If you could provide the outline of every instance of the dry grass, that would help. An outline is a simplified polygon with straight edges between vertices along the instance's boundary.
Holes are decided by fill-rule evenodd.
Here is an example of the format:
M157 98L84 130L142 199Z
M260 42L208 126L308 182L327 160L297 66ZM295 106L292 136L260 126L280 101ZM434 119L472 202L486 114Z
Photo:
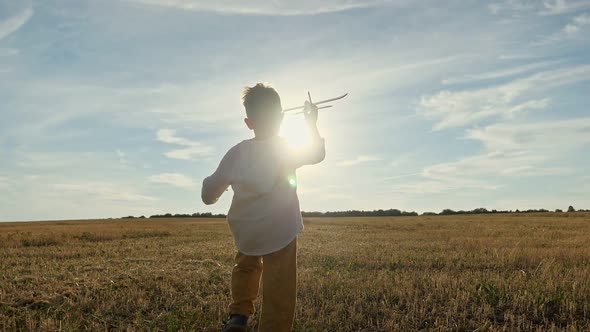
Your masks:
M308 218L299 242L299 289L295 331L391 331L402 330L483 331L506 330L590 330L590 214L563 214L380 218ZM225 222L218 219L137 219L63 222L0 223L0 330L117 330L216 331L226 312L234 246Z

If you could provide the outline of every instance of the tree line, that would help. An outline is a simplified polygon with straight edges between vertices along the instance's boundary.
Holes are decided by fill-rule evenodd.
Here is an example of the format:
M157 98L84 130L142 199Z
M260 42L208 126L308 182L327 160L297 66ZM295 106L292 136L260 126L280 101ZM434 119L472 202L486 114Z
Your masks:
M172 213L160 214L152 215L148 217L143 216L143 215L138 217L130 216L123 217L123 219L129 219L136 218L143 219L148 218L152 219L157 218L224 218L227 216L224 214L214 214L210 212L206 212L202 213L196 212L198 213L186 214L170 214Z
M363 217L386 216L417 216L421 214L413 211L402 211L398 209L379 209L370 211L360 210L332 211L321 212L315 211L302 211L302 217ZM443 209L440 213L432 212L424 212L421 215L426 216L449 215L489 214L516 213L547 213L552 212L561 214L564 210L558 209L551 211L546 209L508 210L497 210L495 209L489 210L485 208L477 208L472 210L460 210L456 211L451 209ZM173 214L169 213L152 215L147 218L225 218L226 214L214 214L210 212L198 213L188 214ZM582 209L576 210L573 206L569 206L566 212L590 212L590 210L586 210ZM132 216L122 217L125 218L146 218L145 216L136 217Z

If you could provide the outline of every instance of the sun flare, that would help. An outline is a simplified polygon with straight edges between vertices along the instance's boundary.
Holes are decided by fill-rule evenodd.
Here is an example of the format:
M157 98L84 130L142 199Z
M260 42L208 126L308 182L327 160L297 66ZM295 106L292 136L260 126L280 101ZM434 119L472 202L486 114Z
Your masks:
M305 120L302 116L300 117L291 116L284 119L279 133L280 136L286 139L289 145L294 148L302 148L310 143L309 134L305 121Z

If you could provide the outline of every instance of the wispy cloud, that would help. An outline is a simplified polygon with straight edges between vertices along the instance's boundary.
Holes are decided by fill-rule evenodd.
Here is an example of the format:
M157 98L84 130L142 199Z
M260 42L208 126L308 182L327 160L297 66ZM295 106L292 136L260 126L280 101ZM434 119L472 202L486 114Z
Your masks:
M480 122L491 117L510 118L517 114L527 110L547 108L550 98L531 98L535 93L559 86L590 79L590 64L572 67L542 72L504 84L492 87L472 90L452 91L445 90L431 96L422 96L420 103L422 109L417 112L427 119L436 121L433 129L438 130L453 127L459 127Z
M0 57L5 56L12 56L17 55L21 52L17 49L13 48L0 48Z
M399 175L383 178L384 181L393 181L411 177L414 177L422 174L421 172L417 172L415 173L411 173Z
M575 42L585 42L590 39L589 36L590 28L590 15L586 13L574 17L561 29L552 33L549 33L543 36L539 39L532 42L530 46L539 47L544 47L558 43Z
M463 189L492 190L497 188L497 187L489 183L481 181L464 181L466 180L454 181L426 180L417 181L408 183L404 183L394 186L393 192L408 194L432 194Z
M3 189L7 188L12 185L12 181L7 177L0 177L0 189Z
M516 176L520 177L525 176L536 176L554 174L560 174L563 172L570 172L570 169L551 167L543 167L542 163L548 161L549 157L544 156L528 151L502 152L496 151L468 157L452 162L437 164L426 168L423 172L423 176L430 179L444 181L453 182L457 181L460 183L466 179L474 179L483 178L480 176Z
M164 174L154 175L149 177L148 180L153 183L165 184L170 185L177 187L184 188L189 188L195 185L193 179L183 174L175 173L162 173Z
M510 179L527 177L550 176L567 174L573 172L572 168L562 167L545 167L541 165L549 159L530 152L491 152L463 158L456 161L436 164L425 168L419 177L412 176L413 180L394 185L394 191L405 193L437 193L462 189L487 190L496 190L502 186L503 181L498 179L505 178Z
M466 133L466 138L476 140L482 143L488 150L495 151L537 151L540 155L551 156L574 149L578 149L590 143L590 118L580 118L534 122L500 123L491 125L483 128L469 129Z
M418 153L414 152L408 152L397 156L392 162L391 160L390 166L394 167L398 167L409 162L416 157L417 157Z
M559 15L570 13L590 8L590 2L585 0L571 1L573 0L554 0L540 1L518 0L506 0L494 2L488 5L488 9L494 14L500 14L507 13L513 15L517 15L523 13L529 13L542 16Z
M468 83L495 79L508 77L530 72L534 70L546 67L555 64L555 62L551 62L541 62L528 64L517 67L510 68L476 74L465 75L463 76L445 79L441 83L446 84Z
M28 22L33 15L34 12L31 4L28 4L24 10L17 14L5 20L0 22L0 40L20 29L24 24Z
M553 1L544 1L543 4L544 8L539 12L542 15L556 15L565 14L582 10L590 8L590 1L583 0L579 1L555 0Z
M176 136L175 130L167 129L161 129L157 131L157 140L169 144L185 146L186 148L177 149L164 153L168 158L185 160L189 160L196 156L205 156L209 154L212 150L212 148L199 142L193 141L180 137Z
M530 11L536 8L535 4L527 1L517 0L505 0L503 1L494 2L488 5L488 9L494 14L498 14L506 12L519 12Z
M538 56L540 55L530 54L512 54L508 53L510 54L502 54L498 56L498 59L503 60L513 60L532 59L540 57Z
M126 0L128 1L148 5L170 7L185 10L215 12L227 14L254 15L278 15L282 16L311 15L372 7L386 4L391 1L359 1L337 0L331 0L319 2L311 1L265 1L259 0L244 2L245 1L227 0L212 1L200 0Z
M51 169L64 169L70 166L76 166L89 165L93 163L100 162L100 160L94 152L69 153L61 151L59 152L44 151L40 152L36 151L16 151L16 156L15 160L17 165L20 167L30 169L42 169L46 170Z
M120 149L116 149L116 151L115 151L119 159L119 162L122 164L126 164L127 162L126 158L126 154L121 150Z
M339 166L352 166L357 165L363 163L375 161L380 161L381 159L382 158L372 155L362 155L353 159L343 160L337 162L336 165Z
M99 201L122 202L150 202L155 201L158 199L151 196L138 193L132 189L124 187L118 184L106 182L101 182L90 181L86 182L76 182L60 183L51 185L52 189L60 191L63 195L67 194L86 195L90 196Z
M579 171L575 167L555 165L569 153L579 151L590 143L590 118L578 118L580 119L557 120L527 123L498 123L479 129L472 129L467 131L466 138L478 141L483 145L486 151L476 155L463 157L456 161L440 163L425 167L419 177L413 177L414 180L405 182L395 186L396 191L408 193L435 193L466 188L482 190L489 190L498 189L503 183L502 179L508 179L531 177L561 176Z
M588 14L583 14L573 18L571 22L566 25L562 30L566 35L570 36L578 33L586 26L590 25L590 15Z

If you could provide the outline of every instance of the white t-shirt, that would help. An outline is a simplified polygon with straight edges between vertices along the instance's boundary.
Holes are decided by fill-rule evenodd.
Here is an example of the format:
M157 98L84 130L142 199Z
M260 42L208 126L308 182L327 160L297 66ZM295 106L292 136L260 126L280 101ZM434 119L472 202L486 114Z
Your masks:
M227 219L238 250L243 254L257 256L268 254L282 249L292 241L303 227L302 219L297 194L295 170L304 165L319 163L324 159L325 153L324 139L319 139L306 148L298 150L290 148L283 138L275 136L265 139L255 138L243 141L233 147L227 152L214 174L204 179L202 189L202 200L207 204L214 204L224 191L231 185L234 195Z

